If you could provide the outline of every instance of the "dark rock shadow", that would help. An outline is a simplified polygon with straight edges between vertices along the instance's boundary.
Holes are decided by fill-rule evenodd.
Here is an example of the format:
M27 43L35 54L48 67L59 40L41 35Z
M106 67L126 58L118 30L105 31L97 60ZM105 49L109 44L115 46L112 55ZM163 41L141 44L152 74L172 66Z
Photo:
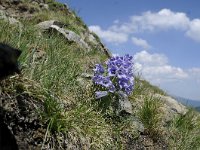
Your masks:
M9 128L7 124L4 122L3 117L3 113L2 115L3 109L4 108L0 107L0 113L1 111L0 118L0 150L18 150L18 148L15 137L12 132Z

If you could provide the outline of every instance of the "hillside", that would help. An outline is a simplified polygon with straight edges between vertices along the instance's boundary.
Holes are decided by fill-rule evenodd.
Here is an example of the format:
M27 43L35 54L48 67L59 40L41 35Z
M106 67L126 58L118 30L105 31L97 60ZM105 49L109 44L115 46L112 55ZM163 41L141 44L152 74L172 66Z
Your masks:
M169 96L162 90L137 76L134 76L134 88L128 94L120 93L121 91L113 91L97 100L94 93L103 87L94 83L95 74L93 70L97 64L103 64L117 58L112 56L108 49L103 45L98 36L90 31L81 18L77 16L75 12L65 5L52 0L0 0L0 42L9 45L14 48L18 49L22 52L19 58L19 62L21 70L21 74L15 74L0 80L0 129L0 149L5 150L9 149L16 150L42 149L47 150L67 149L72 150L92 149L96 150L103 149L120 149L129 150L152 149L175 149L179 150L198 149L200 146L200 115L195 111L187 108ZM122 58L127 61L131 56L126 55ZM0 74L4 71L0 60ZM115 77L112 82L116 82Z

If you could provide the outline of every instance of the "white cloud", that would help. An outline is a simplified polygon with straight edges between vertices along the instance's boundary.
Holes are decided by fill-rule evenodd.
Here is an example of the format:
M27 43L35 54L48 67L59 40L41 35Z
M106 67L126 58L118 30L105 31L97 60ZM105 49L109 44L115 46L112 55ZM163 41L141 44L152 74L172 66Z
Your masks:
M188 70L189 72L200 77L200 68L192 68Z
M161 54L156 54L158 53L151 54L146 51L142 51L138 53L137 52L134 56L134 59L135 61L141 63L139 64L154 66L160 66L164 65L168 63L168 59L165 55Z
M130 23L125 23L119 24L119 21L118 24L115 24L109 27L108 29L115 32L119 32L123 33L130 34L137 31L137 26L133 25L129 22Z
M134 65L135 70L140 72L144 78L150 81L155 84L160 84L166 82L173 81L177 80L176 81L188 78L188 74L182 69L181 68L172 66L168 64L168 60L166 56L162 54L156 54L158 53L151 54L145 51L142 51L137 53L134 55L135 67Z
M132 40L133 44L136 44L134 45L139 46L145 49L149 49L151 47L146 40L140 38L132 37Z
M195 19L191 21L190 24L188 31L187 30L186 35L193 39L194 40L200 42L200 19Z
M188 98L200 100L199 88L200 86L200 68L183 69L179 67L172 66L170 65L166 56L162 54L154 53L153 54L146 51L142 51L137 53L134 55L134 68L136 72L135 73L139 72L139 73L142 77L143 78L149 81L153 84L158 86L165 90L169 94L171 94L184 97L188 97Z
M132 16L131 19L131 24L134 26L138 26L138 29L141 30L150 30L167 29L173 28L176 29L180 29L184 30L188 28L190 21L188 17L187 17L185 13L179 12L174 12L168 9L163 9L158 12L153 13L155 12L148 11L144 13L140 16Z
M141 15L137 15L131 16L129 21L121 23L119 20L115 20L112 25L105 30L104 30L99 26L98 25L90 26L89 29L97 34L103 39L108 42L119 43L124 43L128 41L129 36L139 32L148 31L154 32L173 29L182 31L186 36L198 42L200 42L200 19L197 18L192 20L183 12L175 12L169 9L164 8L166 9L161 9L160 11L156 12L147 11L142 13Z
M124 33L119 33L109 30L102 30L100 26L89 26L89 30L96 33L98 36L108 42L121 43L123 43L127 41L128 39L128 35Z
M124 22L126 23L119 24L119 22L118 20L118 24L112 25L110 28L109 26L109 30L114 31L116 31L126 33L133 33L142 31L146 30L153 31L158 30L175 29L182 30L186 30L189 28L190 24L190 20L185 13L181 12L174 12L169 9L163 9L157 12L153 12L149 11L142 13L142 15L135 16L131 16L129 22Z
M200 85L200 68L192 68L187 70L191 77L191 78L195 79Z

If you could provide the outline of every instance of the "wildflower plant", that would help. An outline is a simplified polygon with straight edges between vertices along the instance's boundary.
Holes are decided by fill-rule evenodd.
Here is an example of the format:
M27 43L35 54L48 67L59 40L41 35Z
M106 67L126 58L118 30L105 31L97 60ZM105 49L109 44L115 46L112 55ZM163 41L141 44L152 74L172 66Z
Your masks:
M133 57L127 54L128 55L122 56L114 56L109 59L106 63L106 67L102 67L104 66L100 64L96 64L94 69L94 76L92 79L94 84L96 88L95 94L95 98L98 99L108 96L111 98L113 98L117 96L119 91L122 92L127 95L130 95L133 90L134 84L133 65L133 60L132 62Z

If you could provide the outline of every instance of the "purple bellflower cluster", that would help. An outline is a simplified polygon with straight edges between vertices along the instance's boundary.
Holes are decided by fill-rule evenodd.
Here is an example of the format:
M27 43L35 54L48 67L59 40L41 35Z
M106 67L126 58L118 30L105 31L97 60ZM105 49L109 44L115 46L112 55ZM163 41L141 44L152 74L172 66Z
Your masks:
M105 96L108 95L108 92L113 93L120 91L122 91L126 93L128 95L130 95L133 90L134 84L133 68L133 64L132 59L133 57L127 54L128 55L126 55L122 57L118 56L114 56L109 59L106 63L107 66L106 69L100 64L96 64L94 70L94 74L93 81L95 84L96 85L100 85L100 86L103 90L95 92L96 96L97 99Z

